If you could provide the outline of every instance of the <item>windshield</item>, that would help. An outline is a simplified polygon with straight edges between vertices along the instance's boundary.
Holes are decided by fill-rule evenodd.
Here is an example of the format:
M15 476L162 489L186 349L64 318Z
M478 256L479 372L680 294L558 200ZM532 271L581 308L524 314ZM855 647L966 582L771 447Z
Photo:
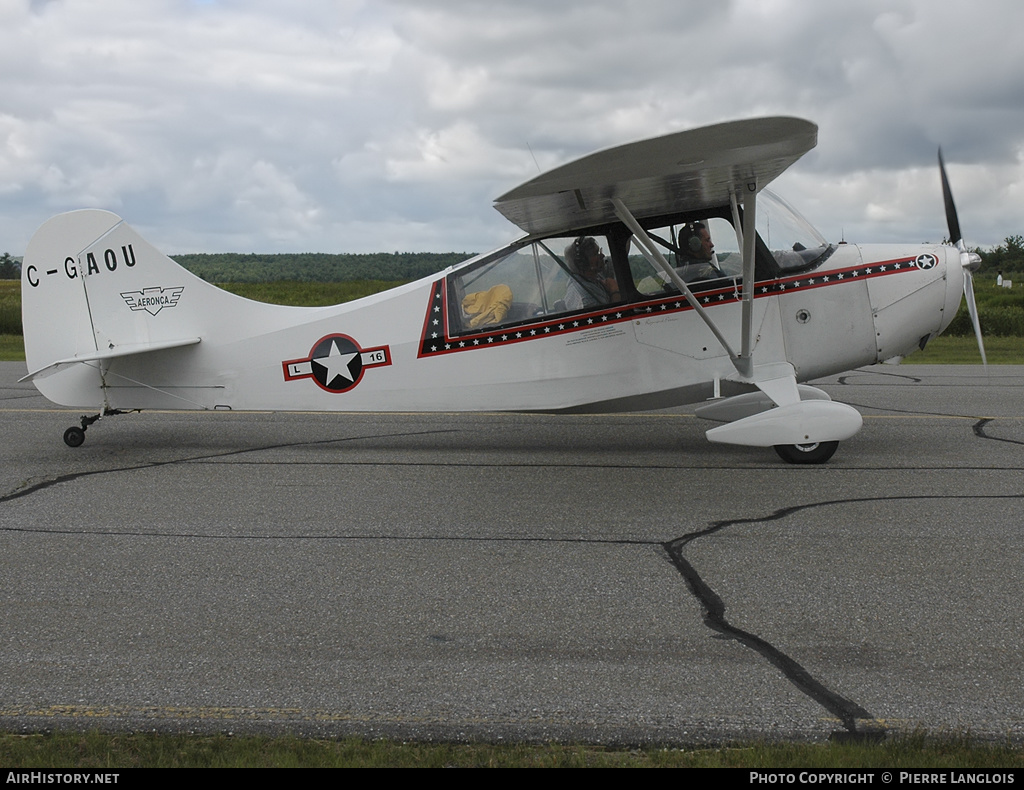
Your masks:
M760 193L757 203L757 231L783 272L797 271L813 267L823 262L835 249L801 214L784 200L767 189Z

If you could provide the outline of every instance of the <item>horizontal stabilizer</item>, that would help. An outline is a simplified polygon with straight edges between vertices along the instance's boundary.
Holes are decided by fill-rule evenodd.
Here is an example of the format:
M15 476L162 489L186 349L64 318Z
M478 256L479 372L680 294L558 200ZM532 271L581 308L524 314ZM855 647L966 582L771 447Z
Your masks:
M201 339L197 337L193 337L180 340L127 344L103 350L83 354L53 362L38 370L32 372L18 381L25 382L47 377L63 369L75 364L118 358L142 354L168 349L198 344Z

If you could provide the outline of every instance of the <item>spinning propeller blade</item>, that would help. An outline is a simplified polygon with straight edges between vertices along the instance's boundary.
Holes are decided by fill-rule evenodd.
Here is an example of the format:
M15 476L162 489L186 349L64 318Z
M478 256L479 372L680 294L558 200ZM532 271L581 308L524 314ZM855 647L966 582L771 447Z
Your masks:
M947 222L949 237L949 242L954 245L958 245L962 238L956 208L952 196L946 170L940 147L938 152L938 156L944 204Z
M950 242L957 247L964 276L963 284L964 294L977 341L983 365L987 364L973 286L973 273L981 263L980 257L975 253L969 252L963 240L956 208L952 196L945 167L940 148L938 156L944 204Z

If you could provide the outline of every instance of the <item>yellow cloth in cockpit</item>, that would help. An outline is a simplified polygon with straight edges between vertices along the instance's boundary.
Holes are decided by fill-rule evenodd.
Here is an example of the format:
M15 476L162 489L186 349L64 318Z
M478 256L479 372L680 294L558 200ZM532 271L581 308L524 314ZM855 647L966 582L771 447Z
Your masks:
M468 294L462 301L462 307L465 313L470 317L469 323L470 329L498 323L506 316L513 301L512 291L507 285L499 284L485 291Z

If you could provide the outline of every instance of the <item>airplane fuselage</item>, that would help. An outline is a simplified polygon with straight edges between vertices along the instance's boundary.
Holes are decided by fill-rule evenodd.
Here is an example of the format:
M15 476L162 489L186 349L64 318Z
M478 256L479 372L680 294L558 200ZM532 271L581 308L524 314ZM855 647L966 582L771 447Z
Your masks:
M54 276L26 271L26 305L40 298L75 304L63 292L88 293L88 312L77 320L95 325L95 345L115 347L144 326L144 336L157 341L192 334L203 340L196 345L119 358L36 381L45 395L60 404L85 408L102 403L104 385L110 408L167 408L362 411L555 410L610 411L661 408L749 390L706 325L679 294L644 297L570 313L536 315L510 325L455 332L451 282L467 264L394 290L330 308L291 308L252 302L205 284L170 261L121 223L91 250L53 254ZM790 362L800 382L910 353L946 326L959 304L960 279L947 283L947 269L959 269L949 247L860 246L841 244L821 266L802 273L761 279L754 283L755 352L760 363ZM727 337L739 335L741 285L737 278L694 284L695 294ZM27 346L30 364L52 352Z

